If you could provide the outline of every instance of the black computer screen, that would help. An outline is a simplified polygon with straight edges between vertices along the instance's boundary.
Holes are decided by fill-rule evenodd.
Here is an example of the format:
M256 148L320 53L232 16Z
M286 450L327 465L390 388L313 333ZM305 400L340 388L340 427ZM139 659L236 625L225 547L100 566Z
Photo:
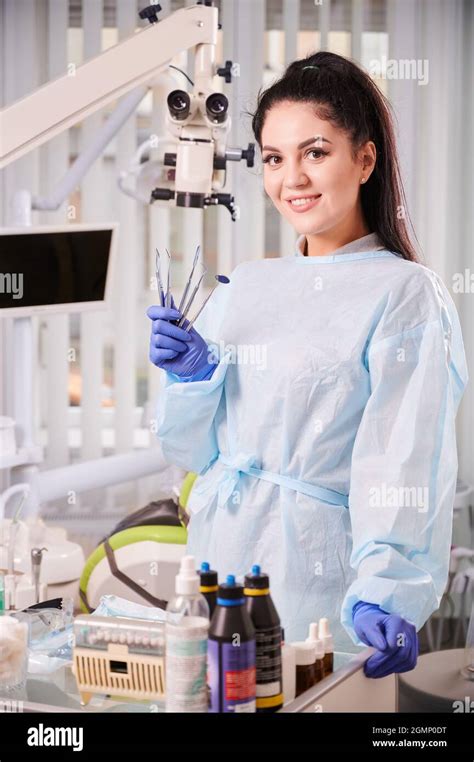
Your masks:
M0 309L48 305L104 301L111 242L112 229L79 231L19 233L0 235Z

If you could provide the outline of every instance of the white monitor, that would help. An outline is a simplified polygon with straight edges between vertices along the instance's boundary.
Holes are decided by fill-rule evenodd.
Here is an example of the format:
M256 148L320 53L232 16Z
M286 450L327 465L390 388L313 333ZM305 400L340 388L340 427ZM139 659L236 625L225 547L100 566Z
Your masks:
M117 223L112 223L98 224L68 224L51 226L47 225L0 229L0 318L76 312L105 309L109 307L117 243Z

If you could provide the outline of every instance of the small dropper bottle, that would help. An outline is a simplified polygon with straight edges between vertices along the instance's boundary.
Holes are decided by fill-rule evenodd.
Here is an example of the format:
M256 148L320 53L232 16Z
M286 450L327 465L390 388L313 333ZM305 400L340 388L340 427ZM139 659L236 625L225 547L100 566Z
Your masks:
M310 643L315 646L316 651L315 664L315 682L318 682L323 679L325 675L324 670L324 646L322 641L318 636L318 623L314 622L310 623L309 632L306 642Z
M330 633L329 622L328 618L321 618L319 621L319 637L323 644L324 650L324 675L325 677L333 672L334 660L334 646L332 634Z

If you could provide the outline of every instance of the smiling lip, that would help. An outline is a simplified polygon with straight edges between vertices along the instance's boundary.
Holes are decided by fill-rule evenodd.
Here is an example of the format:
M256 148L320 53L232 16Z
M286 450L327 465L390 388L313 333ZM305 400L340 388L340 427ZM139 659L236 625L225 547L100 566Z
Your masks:
M314 198L306 204L297 206L292 204L291 201L287 201L287 202L292 210L297 213L301 213L310 210L318 202L322 195L320 194Z

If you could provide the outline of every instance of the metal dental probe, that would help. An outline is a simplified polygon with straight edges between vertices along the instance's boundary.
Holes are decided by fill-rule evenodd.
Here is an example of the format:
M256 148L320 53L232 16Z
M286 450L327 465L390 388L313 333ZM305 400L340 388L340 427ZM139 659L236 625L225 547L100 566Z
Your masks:
M179 305L178 310L180 313L185 302L190 286L197 262L199 258L200 250L200 245L198 245L194 258L192 268L181 299Z
M168 250L165 247L165 251L167 252L168 257L167 280L167 288L165 300L165 305L168 309L171 305L170 282L171 259L171 256Z
M161 306L164 307L165 305L165 299L162 281L161 278L160 259L160 255L158 250L156 247L155 270L157 283L157 287L159 292Z
M194 317L189 323L185 329L188 333L196 320L213 293L219 284L219 283L226 284L230 283L230 279L226 276L222 275L214 275L215 279L218 281L214 287L211 290L209 294Z
M192 293L190 298L179 321L178 326L182 327L183 324L196 295L198 291L202 281L208 270L205 269Z

